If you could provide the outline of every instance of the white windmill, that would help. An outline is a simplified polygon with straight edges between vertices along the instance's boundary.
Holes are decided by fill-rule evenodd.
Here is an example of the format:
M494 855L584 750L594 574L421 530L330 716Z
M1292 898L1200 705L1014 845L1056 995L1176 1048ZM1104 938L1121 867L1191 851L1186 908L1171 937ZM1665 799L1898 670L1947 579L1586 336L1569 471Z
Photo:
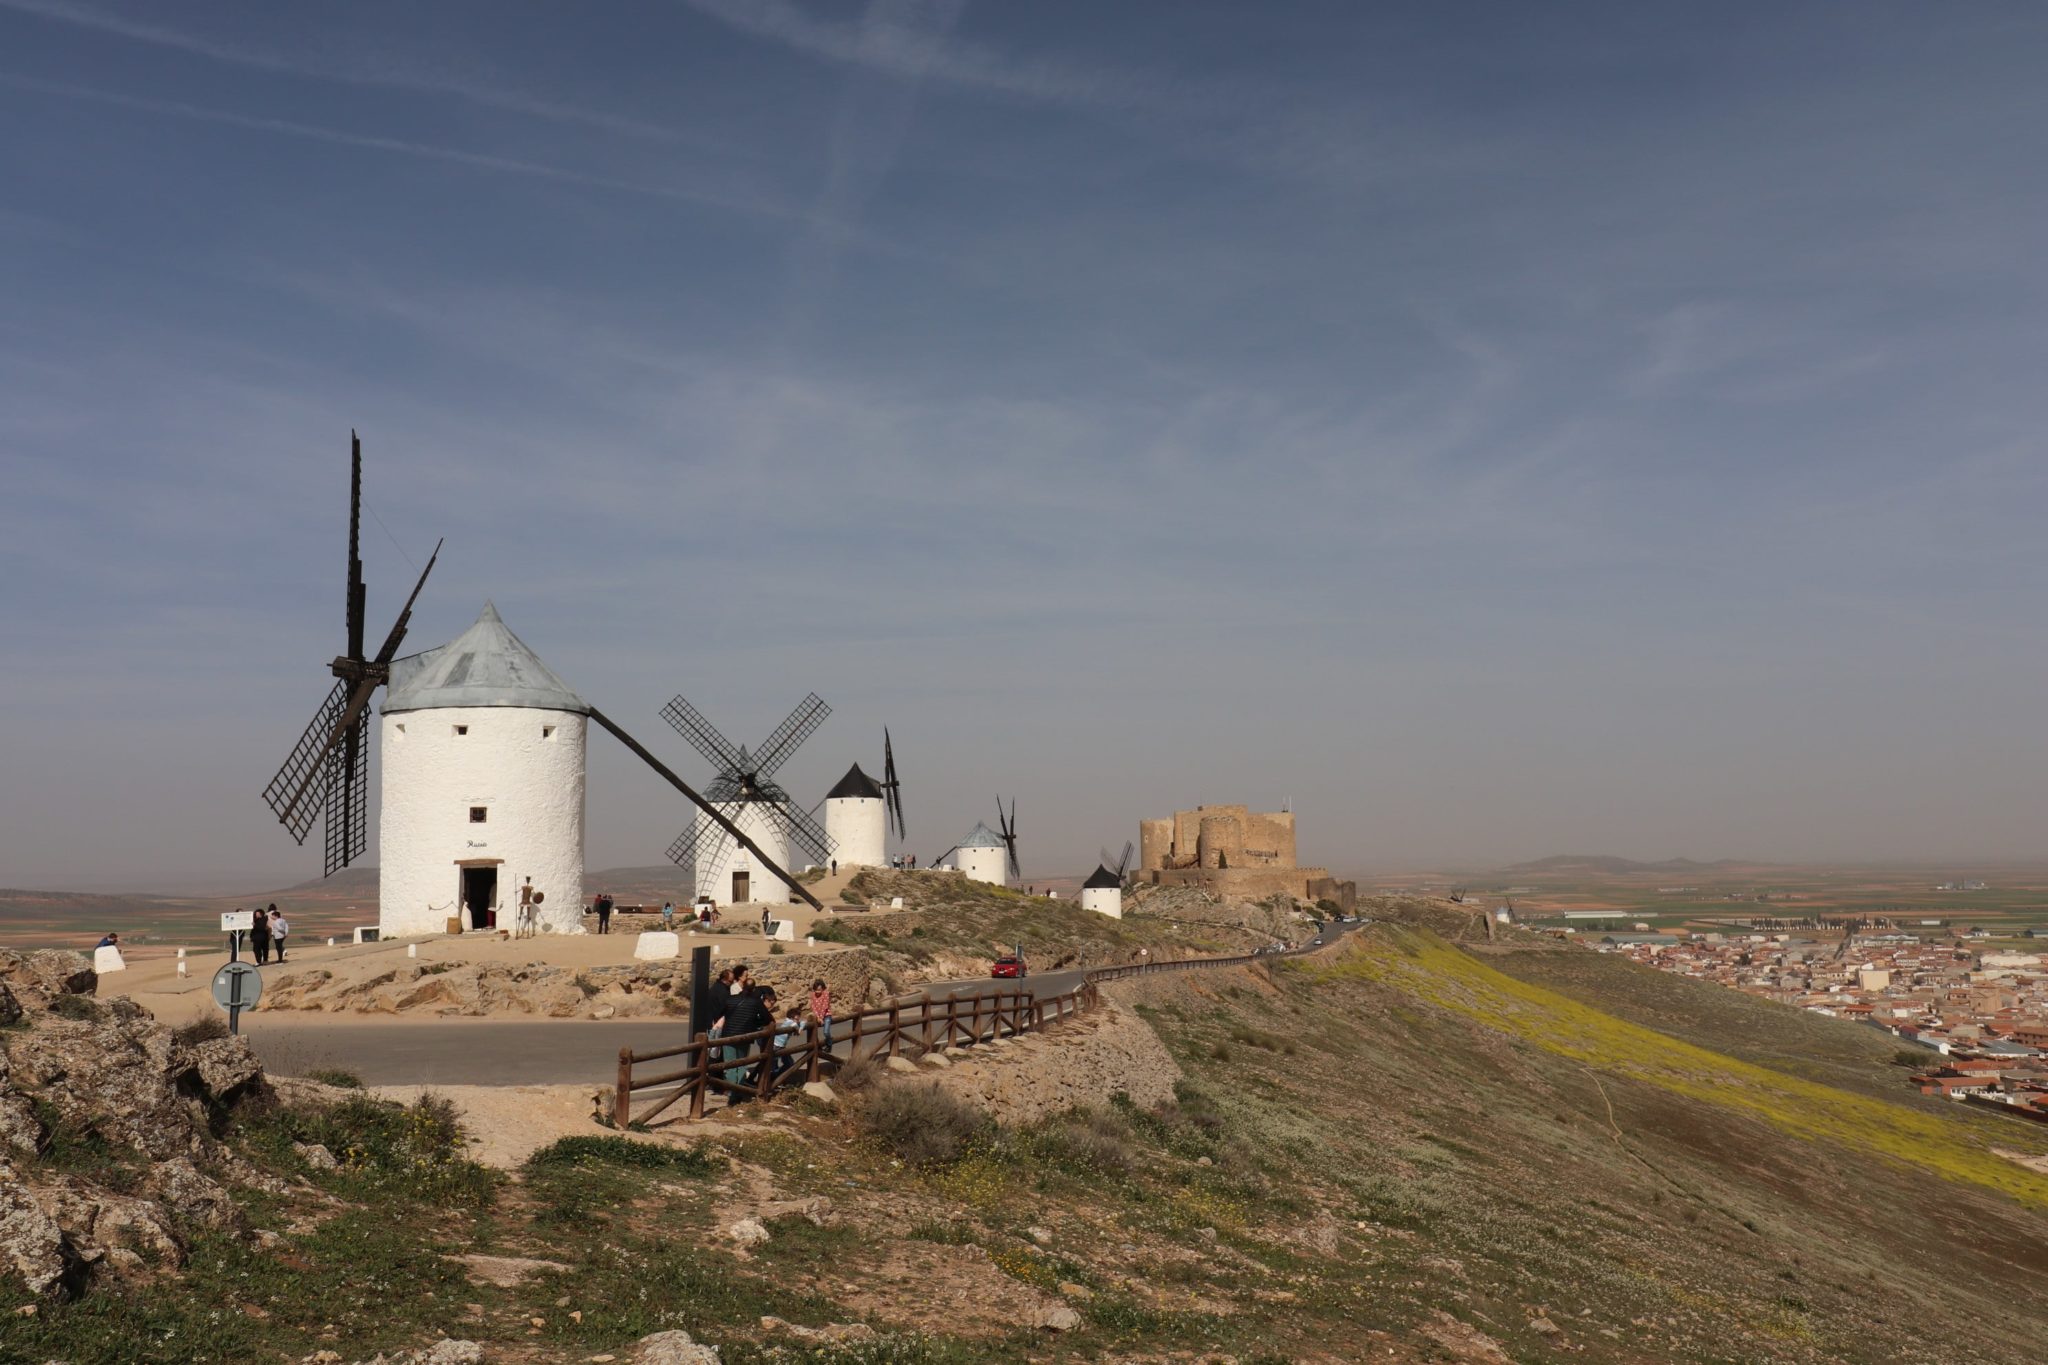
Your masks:
M456 915L469 927L489 925L499 911L527 900L540 906L536 928L581 931L586 722L604 727L700 809L703 826L722 831L756 867L820 910L819 901L718 802L697 793L616 723L576 694L486 606L474 625L449 644L403 659L397 657L416 600L439 555L438 544L378 653L370 657L365 646L366 593L359 550L362 470L361 445L352 432L348 576L345 603L346 651L328 665L337 681L262 795L283 826L302 845L316 820L324 824L324 876L347 867L368 850L368 709L378 687L387 687L383 728L386 754L381 784L380 931L387 935L439 934Z
M1082 884L1079 900L1081 908L1116 918L1122 918L1122 886L1134 848L1128 841L1120 858L1112 859L1107 850L1103 850L1098 867Z
M905 835L899 783L894 760L892 741L885 727L884 777L879 783L867 775L857 761L825 798L825 830L830 846L830 857L840 868L881 867L886 863L886 836L892 825L899 840Z
M663 717L713 765L715 774L705 793L709 802L698 819L672 842L666 853L678 866L693 873L697 898L723 905L762 900L769 889L759 874L777 863L787 863L791 846L802 847L820 865L832 858L832 840L772 777L830 713L831 707L811 693L758 748L735 747L687 700L678 694L662 710ZM736 827L752 837L744 847L731 834Z

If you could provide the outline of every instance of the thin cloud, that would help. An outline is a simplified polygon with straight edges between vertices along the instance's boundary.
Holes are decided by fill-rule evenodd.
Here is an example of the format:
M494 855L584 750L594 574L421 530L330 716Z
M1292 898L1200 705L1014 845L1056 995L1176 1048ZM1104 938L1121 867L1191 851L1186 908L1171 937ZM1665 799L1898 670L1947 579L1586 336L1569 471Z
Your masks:
M418 75L394 68L366 69L331 54L320 64L307 63L270 50L222 41L183 30L55 0L0 0L1 9L240 67L346 84L375 86L464 99L491 108L665 142L688 144L728 152L729 144L661 124L554 101L445 73Z
M432 160L597 189L604 189L766 217L803 218L802 212L763 200L737 198L704 191L593 175L545 163L403 139L361 134L298 121L251 115L36 78L15 73L0 73L0 85L42 94L352 147Z
M982 46L951 38L942 26L875 21L876 14L856 25L820 21L786 0L684 0L692 9L749 35L771 40L812 56L914 80L927 79L995 95L1069 107L1140 107L1155 97L1152 79L1139 73L1035 60L1013 60Z

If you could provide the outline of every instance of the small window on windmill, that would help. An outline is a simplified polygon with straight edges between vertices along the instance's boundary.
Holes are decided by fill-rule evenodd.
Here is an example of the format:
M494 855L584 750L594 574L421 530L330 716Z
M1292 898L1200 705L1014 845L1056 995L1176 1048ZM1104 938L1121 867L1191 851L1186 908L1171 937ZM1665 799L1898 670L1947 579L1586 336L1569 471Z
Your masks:
M405 735L406 731L406 726L404 722L395 723L395 733L399 736Z
M452 731L455 736L459 737L467 735L469 730L468 726L464 724L457 724L452 726Z
M487 806L471 806L469 810L469 823L479 824L487 822Z
M541 733L544 740L550 740L554 738L557 728L553 725L543 725Z

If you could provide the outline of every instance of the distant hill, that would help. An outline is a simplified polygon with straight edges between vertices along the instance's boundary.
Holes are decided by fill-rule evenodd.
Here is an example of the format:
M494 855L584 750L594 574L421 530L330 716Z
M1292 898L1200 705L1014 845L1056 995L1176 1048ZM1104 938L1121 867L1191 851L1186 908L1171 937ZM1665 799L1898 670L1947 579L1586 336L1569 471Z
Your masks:
M330 893L340 895L374 895L379 888L379 868L375 866L354 866L338 872L329 877L311 879L280 889L276 894ZM244 897L269 896L271 892L250 892Z

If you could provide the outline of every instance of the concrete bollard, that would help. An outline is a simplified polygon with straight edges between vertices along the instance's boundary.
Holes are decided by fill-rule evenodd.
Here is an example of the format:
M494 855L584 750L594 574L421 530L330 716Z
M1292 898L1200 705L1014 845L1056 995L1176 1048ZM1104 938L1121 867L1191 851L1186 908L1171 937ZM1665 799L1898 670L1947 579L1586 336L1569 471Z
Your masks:
M805 941L807 947L814 947L816 942L815 937L807 935Z
M336 946L336 938L330 935L326 940L326 946L331 948Z
M418 944L408 944L408 957L413 958L417 958L418 954Z

